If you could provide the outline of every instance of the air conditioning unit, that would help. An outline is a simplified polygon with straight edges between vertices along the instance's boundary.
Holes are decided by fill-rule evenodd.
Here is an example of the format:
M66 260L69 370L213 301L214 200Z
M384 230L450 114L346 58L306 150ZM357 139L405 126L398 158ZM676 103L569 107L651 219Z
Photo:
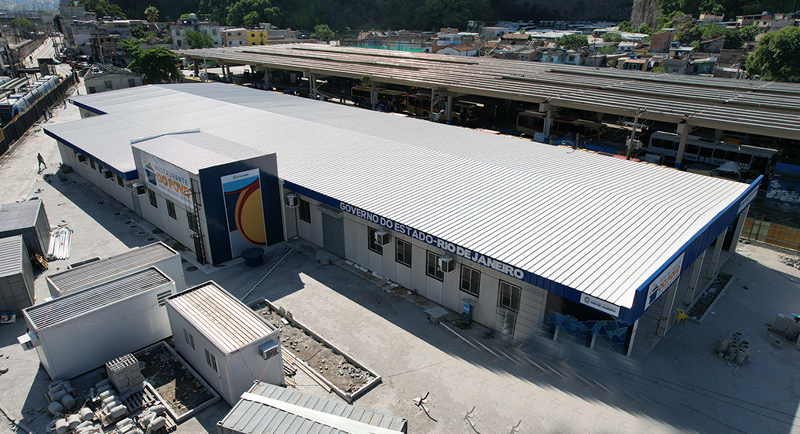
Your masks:
M626 145L631 148L636 150L640 149L643 145L643 143L639 140L634 140L632 141L629 139L626 140Z
M114 177L114 173L108 170L104 170L103 174L106 179L113 179Z
M81 154L76 154L76 156L79 162L85 163L87 162L87 158L85 155Z
M390 240L390 236L388 232L384 230L380 230L375 232L375 243L378 245L383 246L389 244Z
M258 347L258 352L259 356L263 358L264 360L268 360L277 354L279 350L278 344L274 341L269 341Z
M30 332L18 337L18 342L21 346L24 351L30 350L34 348L40 344L38 337L34 332Z
M142 183L137 183L133 185L133 189L134 189L136 195L139 196L146 194L146 188L144 184Z
M455 268L455 263L454 258L447 255L443 255L438 260L438 269L446 274L452 272Z
M299 199L298 199L296 194L292 193L285 195L285 201L286 207L291 208L295 208L299 206Z
M649 153L645 155L645 161L649 163L654 164L663 165L664 163L664 155L654 154Z

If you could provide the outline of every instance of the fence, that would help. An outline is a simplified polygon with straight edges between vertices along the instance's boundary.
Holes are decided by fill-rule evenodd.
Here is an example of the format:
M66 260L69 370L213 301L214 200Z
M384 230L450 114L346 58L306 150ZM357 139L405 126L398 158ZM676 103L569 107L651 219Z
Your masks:
M741 235L743 237L795 250L800 250L800 229L768 222L761 220L755 220L751 218L746 218Z
M60 82L58 85L43 96L24 112L17 116L10 122L2 127L3 137L0 141L0 155L2 155L41 118L44 110L48 109L65 96L69 89L75 82L75 74L73 73Z

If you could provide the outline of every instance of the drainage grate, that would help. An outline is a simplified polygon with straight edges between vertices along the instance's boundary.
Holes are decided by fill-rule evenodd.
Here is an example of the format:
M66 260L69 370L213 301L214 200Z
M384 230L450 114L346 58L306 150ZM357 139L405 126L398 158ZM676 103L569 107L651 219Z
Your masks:
M150 237L146 239L146 241L151 242L156 240L156 238L152 237Z
M138 227L138 225L134 225L136 224L129 226L130 229L134 229Z
M119 211L111 213L116 216L121 215L121 212L117 212Z
M129 221L126 221L122 224L129 225L133 223L133 221L131 220L127 220Z
M141 231L137 232L137 235L145 235L146 233L146 231Z

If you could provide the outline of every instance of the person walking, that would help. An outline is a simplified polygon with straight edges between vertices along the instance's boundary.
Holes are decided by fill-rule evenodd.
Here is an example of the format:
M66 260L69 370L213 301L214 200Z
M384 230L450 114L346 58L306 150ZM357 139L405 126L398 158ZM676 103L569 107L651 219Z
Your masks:
M47 167L45 162L40 152L37 156L38 164L38 169L41 170L41 166L44 165L44 169L48 168Z

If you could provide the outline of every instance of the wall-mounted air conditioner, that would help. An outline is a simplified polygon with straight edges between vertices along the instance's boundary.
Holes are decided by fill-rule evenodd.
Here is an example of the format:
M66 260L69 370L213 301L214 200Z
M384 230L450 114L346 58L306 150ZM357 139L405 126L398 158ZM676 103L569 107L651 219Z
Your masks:
M114 173L108 170L104 170L103 174L106 179L113 179L114 177Z
M438 264L438 269L446 274L452 272L455 268L455 262L453 257L446 255L439 257Z
M142 183L137 183L133 185L133 187L134 191L137 196L140 196L146 194L146 188L144 184Z
M299 201L296 194L292 193L290 193L285 196L285 201L286 207L291 208L295 208L299 206Z
M276 342L272 341L269 341L258 347L258 352L259 356L263 358L264 360L268 360L272 357L276 355L278 351L278 346Z
M30 332L18 337L18 342L21 346L24 351L30 350L34 348L39 345L39 340L37 335L33 332Z
M390 236L388 232L384 230L380 230L375 232L375 243L378 245L383 246L389 244L390 240Z

